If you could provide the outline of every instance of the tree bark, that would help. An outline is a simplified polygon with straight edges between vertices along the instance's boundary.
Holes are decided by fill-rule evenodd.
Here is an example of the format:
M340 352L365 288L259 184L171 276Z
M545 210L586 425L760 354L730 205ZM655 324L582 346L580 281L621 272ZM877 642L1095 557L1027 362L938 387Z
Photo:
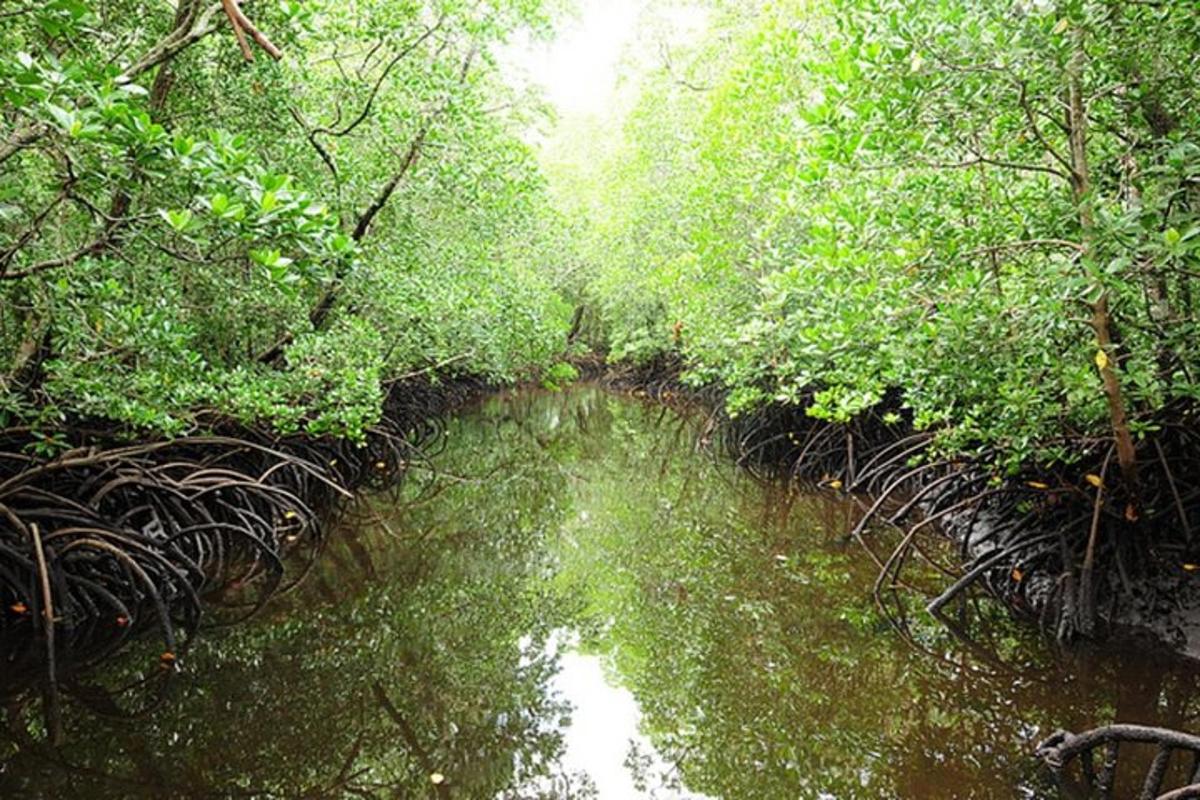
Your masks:
M1074 51L1068 66L1068 106L1067 120L1072 168L1071 182L1081 228L1084 261L1094 257L1095 245L1095 222L1091 193L1092 189L1087 149L1088 120L1083 88L1083 75L1087 60L1082 29L1076 27L1074 34ZM1094 288L1098 295L1091 305L1091 324L1099 351L1104 354L1097 361L1108 406L1110 422L1116 445L1118 464L1127 489L1133 494L1137 492L1137 474L1136 450L1128 421L1127 407L1119 377L1115 369L1114 338L1108 288L1098 281Z

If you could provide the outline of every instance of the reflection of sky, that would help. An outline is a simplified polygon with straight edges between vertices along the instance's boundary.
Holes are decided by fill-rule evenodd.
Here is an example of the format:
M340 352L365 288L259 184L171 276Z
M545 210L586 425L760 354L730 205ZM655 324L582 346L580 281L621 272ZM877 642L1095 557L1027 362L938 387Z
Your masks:
M633 695L625 688L612 685L606 677L601 658L576 652L569 642L561 657L561 670L552 683L552 689L572 704L571 725L564 733L565 752L561 764L567 772L584 772L596 783L598 800L634 800L638 798L652 798L656 800L704 800L706 796L666 789L656 784L656 778L672 770L658 756L651 744L638 730L641 714ZM626 760L630 753L631 743L635 744L638 755L651 758L650 768L644 772L650 781L646 792L638 792Z

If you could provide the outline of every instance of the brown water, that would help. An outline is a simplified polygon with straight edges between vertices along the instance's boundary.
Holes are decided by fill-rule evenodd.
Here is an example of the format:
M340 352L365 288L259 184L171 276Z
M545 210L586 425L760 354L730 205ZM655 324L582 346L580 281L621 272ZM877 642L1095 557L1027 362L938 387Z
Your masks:
M209 634L193 649L182 678L166 698L130 717L131 697L82 686L70 687L66 747L41 746L35 704L11 703L0 739L0 797L202 797L661 798L1026 798L1055 796L1031 753L1037 741L1059 727L1077 730L1116 720L1195 728L1200 705L1197 670L1139 653L1063 654L984 604L964 641L914 612L907 641L877 615L870 593L876 570L860 544L843 540L856 506L838 498L765 487L695 448L696 419L584 387L563 394L521 393L493 400L451 424L445 445L396 497L372 497L336 533L306 582L248 625ZM154 673L154 654L131 652L95 676L109 690ZM867 544L886 550L886 534L875 533ZM918 570L913 581L936 583Z

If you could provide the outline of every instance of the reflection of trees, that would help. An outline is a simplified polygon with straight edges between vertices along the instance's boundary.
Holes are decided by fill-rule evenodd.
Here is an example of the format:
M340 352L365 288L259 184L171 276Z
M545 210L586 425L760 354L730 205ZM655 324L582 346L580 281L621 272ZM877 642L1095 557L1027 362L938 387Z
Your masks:
M842 536L857 512L845 503L753 484L727 465L694 454L695 428L671 412L578 389L566 395L518 394L452 426L434 478L419 464L399 500L380 497L356 510L298 589L276 600L264 619L200 641L162 709L135 720L102 721L78 708L83 698L98 712L116 712L101 692L76 685L66 710L69 745L58 752L37 743L37 716L16 700L7 707L8 730L0 734L0 797L386 797L551 800L589 796L588 781L558 768L565 703L547 693L557 662L545 645L555 630L577 626L642 704L645 731L663 758L633 752L630 764L649 787L677 782L716 798L767 800L816 797L984 798L1045 795L1031 747L1054 728L1082 730L1113 719L1194 728L1200 705L1196 674L1148 663L1087 658L1063 665L1002 615L983 613L974 639L987 659L973 655L941 627L914 620L910 635L938 659L908 648L873 611L870 593L876 567ZM110 687L158 673L153 650L111 663L96 680Z
M205 639L197 646L171 702L145 719L104 721L73 706L67 709L67 746L57 752L20 733L38 722L17 701L8 710L10 729L0 746L0 796L29 797L337 797L352 796L490 798L584 797L588 792L580 779L558 774L561 720L569 711L546 687L558 667L544 646L550 633L567 622L568 603L539 580L549 571L543 541L565 511L565 473L542 450L562 448L568 438L537 424L537 437L522 423L490 415L480 422L451 426L451 446L438 463L450 476L435 500L403 508L381 498L360 508L355 515L368 522L338 530L307 583L272 606L269 618ZM108 679L130 668L124 663L109 667Z
M590 514L586 531L577 531L564 570L589 587L592 650L609 654L618 678L633 691L645 713L645 731L690 790L724 798L865 797L1018 797L1021 787L1039 793L1042 779L1031 753L1038 737L1061 726L1082 728L1117 716L1175 724L1200 709L1197 675L1152 664L1090 660L1069 666L1056 663L1042 643L999 615L991 615L985 639L997 660L1021 665L1003 671L975 660L942 627L914 622L913 635L940 659L908 649L874 613L870 592L876 569L857 546L841 541L856 512L845 503L751 484L722 465L680 456L671 426L637 424L637 412L624 405L614 409L614 451L580 491L579 506Z

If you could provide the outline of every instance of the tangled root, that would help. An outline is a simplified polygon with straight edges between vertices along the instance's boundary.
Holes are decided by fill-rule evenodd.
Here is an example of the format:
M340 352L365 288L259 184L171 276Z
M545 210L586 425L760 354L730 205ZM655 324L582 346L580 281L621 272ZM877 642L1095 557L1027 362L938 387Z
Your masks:
M482 383L466 380L440 385L424 382L396 385L389 393L382 422L362 442L302 437L275 438L264 432L243 430L117 447L94 435L71 451L44 461L25 455L21 434L9 435L0 452L0 697L11 697L41 683L53 734L61 685L149 631L162 640L159 661L165 679L175 672L201 625L228 624L250 616L304 572L321 548L322 522L359 488L381 489L398 484L412 462L428 457L425 447L442 439L445 412L482 391Z
M1110 474L1111 440L1074 437L1062 443L1074 456L1071 463L1043 469L1032 464L1015 476L998 472L999 452L982 450L969 457L948 457L937 452L933 433L915 430L897 389L887 393L877 406L842 424L808 416L809 403L767 405L731 419L724 411L726 394L719 387L691 388L680 381L684 366L678 359L662 358L646 365L611 367L597 378L607 386L665 402L684 401L705 406L712 412L701 436L762 481L788 480L843 493L862 505L862 515L847 536L861 541L880 571L873 591L878 605L901 632L907 634L907 605L899 594L913 590L902 576L915 555L949 578L941 593L927 595L927 610L946 621L950 604L964 600L972 587L982 586L1017 611L1032 617L1061 640L1099 635L1102 621L1115 619L1120 601L1133 599L1158 577L1184 569L1200 570L1200 483L1200 432L1194 408L1165 409L1160 432L1138 444L1141 481L1135 497ZM937 560L922 547L923 535L937 531L958 542L957 558ZM890 552L874 553L865 534L879 524L897 528L901 540Z
M877 407L844 424L809 418L803 406L770 406L719 425L723 449L762 479L787 478L841 491L866 502L862 516L850 536L861 540L871 526L882 524L898 528L902 539L889 555L875 557L881 570L875 585L876 602L902 628L905 607L894 595L905 586L901 572L915 553L955 579L941 593L929 599L927 609L938 616L972 587L981 584L1014 608L1035 617L1060 639L1097 635L1101 619L1112 619L1118 599L1135 597L1138 580L1200 562L1200 543L1193 534L1200 511L1200 489L1191 476L1200 475L1200 439L1191 410L1177 409L1169 416L1178 421L1140 444L1141 481L1136 498L1110 475L1111 442L1079 438L1066 443L1076 456L1073 463L1043 470L1032 466L1015 476L1001 475L994 466L998 454L984 452L969 458L946 458L933 450L934 435L914 430L901 407L899 392L893 392ZM921 534L937 529L960 543L957 563L936 563L920 548Z
M1049 767L1064 797L1113 797L1122 754L1139 745L1153 747L1154 755L1142 773L1138 800L1177 800L1200 797L1200 737L1162 728L1125 724L1115 724L1078 734L1058 731L1037 746L1037 755ZM1177 753L1187 760L1183 778L1174 789L1163 792L1170 769ZM1100 765L1095 763L1095 753L1102 750Z

